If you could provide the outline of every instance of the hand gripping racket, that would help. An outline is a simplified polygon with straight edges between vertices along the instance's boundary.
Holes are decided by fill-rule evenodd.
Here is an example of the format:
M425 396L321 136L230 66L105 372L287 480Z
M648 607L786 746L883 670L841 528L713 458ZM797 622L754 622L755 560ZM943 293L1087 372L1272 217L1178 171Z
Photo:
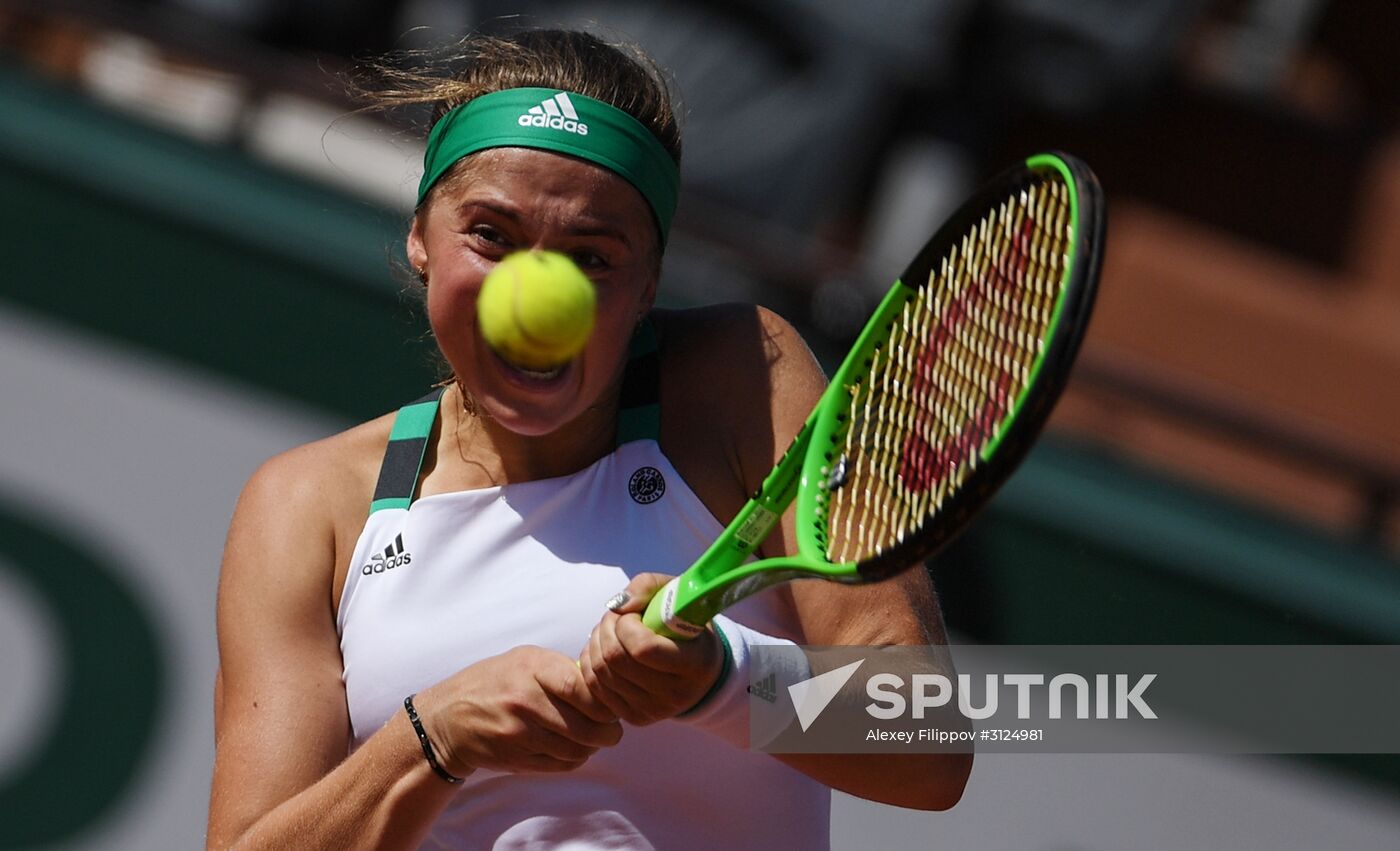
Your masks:
M758 491L699 560L655 595L643 617L650 629L673 638L694 638L717 612L755 592L790 579L813 576L848 583L879 581L920 563L951 542L1017 467L1045 422L1068 377L1091 312L1104 241L1104 202L1098 182L1085 164L1063 153L1037 155L993 178L943 225L885 296L794 441ZM748 560L795 498L797 555Z

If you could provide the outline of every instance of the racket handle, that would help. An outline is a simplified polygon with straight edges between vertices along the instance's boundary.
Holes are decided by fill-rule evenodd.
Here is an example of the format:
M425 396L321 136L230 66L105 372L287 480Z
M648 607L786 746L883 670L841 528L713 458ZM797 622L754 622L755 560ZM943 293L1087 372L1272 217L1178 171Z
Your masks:
M674 616L675 600L679 584L680 576L670 580L650 601L642 619L644 624L654 632L665 637L678 641L692 640L704 632L704 628Z

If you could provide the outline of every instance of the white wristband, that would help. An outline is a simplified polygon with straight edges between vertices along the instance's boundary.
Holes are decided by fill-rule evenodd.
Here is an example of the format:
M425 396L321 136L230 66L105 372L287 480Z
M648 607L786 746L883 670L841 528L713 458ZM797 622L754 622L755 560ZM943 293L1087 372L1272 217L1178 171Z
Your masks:
M677 718L682 722L706 731L740 748L761 747L777 736L782 729L750 731L749 686L753 676L750 647L761 645L778 645L795 646L794 642L758 632L723 615L713 618L712 624L728 647L732 659L724 680L698 706ZM798 682L811 676L809 670L785 672L777 680L783 682ZM788 664L805 666L805 662L795 661L806 657L801 654L771 654L780 657Z

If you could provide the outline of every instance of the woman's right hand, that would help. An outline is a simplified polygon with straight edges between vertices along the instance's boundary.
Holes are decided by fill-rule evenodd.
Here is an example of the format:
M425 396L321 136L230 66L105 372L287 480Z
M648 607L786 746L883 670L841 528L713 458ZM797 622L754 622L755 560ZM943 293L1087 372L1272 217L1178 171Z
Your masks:
M618 718L592 695L574 659L544 648L523 646L484 660L419 693L413 700L429 737L446 771L461 777L478 768L506 771L562 772L578 768L600 748L615 745L623 734Z

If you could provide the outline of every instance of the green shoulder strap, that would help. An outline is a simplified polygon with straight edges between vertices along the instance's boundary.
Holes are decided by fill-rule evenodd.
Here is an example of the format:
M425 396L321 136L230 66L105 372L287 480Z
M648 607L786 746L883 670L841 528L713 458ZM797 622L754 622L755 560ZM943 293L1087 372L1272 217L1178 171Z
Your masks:
M444 388L438 388L427 395L401 408L398 412L393 424L370 509L370 513L384 509L409 507L415 492L428 440L432 430Z

